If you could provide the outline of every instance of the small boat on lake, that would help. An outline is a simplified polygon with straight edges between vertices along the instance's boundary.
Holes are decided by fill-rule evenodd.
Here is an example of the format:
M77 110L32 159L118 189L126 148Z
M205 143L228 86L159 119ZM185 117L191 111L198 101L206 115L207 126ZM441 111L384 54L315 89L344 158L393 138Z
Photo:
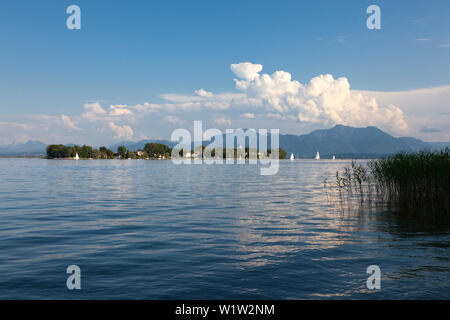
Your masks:
M79 156L77 152L74 158L74 160L79 160Z
M332 160L336 160L335 155L333 155L332 158Z
M290 158L291 161L295 160L295 158L292 152Z
M319 152L317 152L315 158L315 160L320 160L320 156Z

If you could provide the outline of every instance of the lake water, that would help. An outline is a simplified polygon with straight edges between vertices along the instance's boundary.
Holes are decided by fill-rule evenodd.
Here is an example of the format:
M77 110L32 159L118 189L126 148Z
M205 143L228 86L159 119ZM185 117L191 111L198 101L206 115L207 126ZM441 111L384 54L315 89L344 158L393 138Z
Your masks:
M117 160L63 161L32 159L0 159L0 298L49 299L229 299L321 299L325 298L394 299L450 299L450 235L448 231L423 230L412 223L396 219L388 212L343 214L330 205L323 188L323 179L349 163L345 161L282 161L279 173L274 176L261 176L256 165L186 165L176 166L169 161L121 161ZM67 290L66 285L66 268L73 263L81 268L83 290ZM381 269L381 289L373 291L366 288L368 265L378 265Z

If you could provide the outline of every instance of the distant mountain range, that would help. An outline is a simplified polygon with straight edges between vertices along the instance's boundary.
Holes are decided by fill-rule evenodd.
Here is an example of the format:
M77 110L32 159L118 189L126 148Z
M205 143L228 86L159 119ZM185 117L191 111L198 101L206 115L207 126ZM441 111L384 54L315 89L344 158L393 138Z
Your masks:
M375 127L357 128L340 125L337 125L330 129L320 130L316 130L308 134L300 135L280 135L280 147L286 150L289 156L292 152L298 158L313 158L318 150L322 158L326 158L335 155L339 158L365 157L369 158L374 157L393 154L401 151L410 152L419 151L425 149L437 150L450 146L450 142L442 142L428 143L421 140L409 137L404 137L396 138ZM30 141L24 144L18 144L5 147L0 147L0 156L39 156L45 154L46 144L36 141ZM162 143L167 145L172 148L176 143L165 140L142 140L137 142L131 141L125 141L109 146L115 152L118 146L125 146L128 150L133 151L144 148L145 144L151 142Z
M0 156L40 156L45 155L46 151L47 144L37 141L30 141L20 144L16 144L5 147L0 147Z
M280 135L280 146L287 151L288 154L292 153L297 157L313 158L316 152L320 152L322 158L334 155L338 157L373 157L393 154L401 151L410 152L419 151L425 149L430 149L434 150L443 148L450 145L450 143L428 143L421 140L409 137L396 138L375 127L357 128L340 125L337 125L331 129L317 130L305 135Z

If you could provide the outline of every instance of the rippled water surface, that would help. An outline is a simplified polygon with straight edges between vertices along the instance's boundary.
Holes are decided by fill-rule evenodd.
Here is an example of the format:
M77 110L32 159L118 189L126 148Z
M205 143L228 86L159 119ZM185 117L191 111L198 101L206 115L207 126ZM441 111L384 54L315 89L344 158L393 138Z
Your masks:
M274 176L261 176L256 165L174 165L169 161L120 161L116 160L66 161L27 159L0 159L0 298L125 299L181 299L252 298L261 299L382 298L450 298L450 234L446 231L424 231L385 212L352 214L341 214L331 207L323 190L323 179L349 163L342 161L282 161L279 173ZM82 291L66 289L66 267L73 264L80 266L82 274ZM381 290L371 291L366 288L366 267L374 264L380 266L382 273Z

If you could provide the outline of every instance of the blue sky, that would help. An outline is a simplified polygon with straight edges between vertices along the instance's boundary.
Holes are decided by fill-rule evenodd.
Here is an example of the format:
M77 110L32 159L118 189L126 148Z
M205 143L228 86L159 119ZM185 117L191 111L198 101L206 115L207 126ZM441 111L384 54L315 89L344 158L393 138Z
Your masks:
M0 15L0 145L23 141L33 136L47 142L106 144L122 139L167 138L175 127L186 126L195 119L222 126L266 127L274 124L285 133L303 133L316 128L329 127L338 121L351 125L371 125L366 118L377 119L377 115L347 119L338 112L364 112L372 107L371 101L352 98L344 104L356 107L334 113L321 97L314 96L314 105L304 106L311 97L310 80L321 75L331 74L334 80L321 84L324 96L340 88L345 91L345 83L332 82L345 76L354 94L375 97L380 108L379 115L395 113L389 123L374 120L374 124L395 135L412 135L430 141L450 139L448 128L450 69L450 1L142 1L2 1ZM295 104L273 105L273 98L285 100L293 92L265 91L268 86L248 83L249 87L238 89L233 79L242 79L230 70L230 65L243 62L263 65L260 75L282 70L304 86L309 93L293 94L302 101ZM223 98L213 99L210 94L242 94L257 101L250 103L239 95L239 103L224 108L196 106L187 112L184 106L174 106L174 100L165 98L165 94L177 95L176 103L185 103L201 88L209 94L197 103L224 103ZM66 25L66 7L75 3L81 7L81 30L67 30ZM369 30L366 26L366 9L371 3L381 7L381 30ZM105 111L103 119L82 116L92 110L88 105L96 103ZM150 112L139 114L133 106L146 104L159 105ZM105 115L118 105L132 113L115 114L116 119ZM399 108L403 114L388 108L392 104ZM308 108L320 108L320 116ZM250 75L246 82L258 81ZM408 127L399 123L400 115Z

